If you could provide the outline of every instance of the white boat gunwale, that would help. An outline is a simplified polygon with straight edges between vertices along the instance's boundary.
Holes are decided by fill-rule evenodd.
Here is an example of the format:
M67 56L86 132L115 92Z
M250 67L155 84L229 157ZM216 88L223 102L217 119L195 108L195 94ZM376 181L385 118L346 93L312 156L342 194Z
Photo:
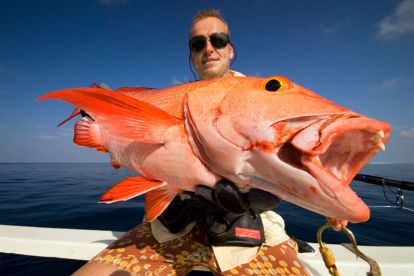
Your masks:
M43 257L49 257L78 260L89 260L110 244L125 234L125 232L98 230L91 230L37 227L6 225L0 225L0 252ZM381 269L382 275L414 275L414 246L359 246L359 249L368 256L377 261ZM338 244L327 244L335 256L337 266L342 275L365 275L369 270L369 266L365 261L360 258L357 259L355 255L344 247ZM318 243L308 243L315 249L316 253L310 253L298 254L301 260L313 275L329 275L328 271L325 267L318 249Z

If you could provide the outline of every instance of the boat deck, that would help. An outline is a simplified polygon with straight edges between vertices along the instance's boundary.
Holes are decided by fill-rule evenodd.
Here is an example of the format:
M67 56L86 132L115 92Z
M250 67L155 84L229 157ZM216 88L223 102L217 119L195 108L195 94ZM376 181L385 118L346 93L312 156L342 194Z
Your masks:
M124 234L124 232L107 231L97 230L87 230L52 228L45 228L21 226L4 225L0 225L0 252L45 257L51 257L80 260L88 260ZM414 246L359 246L359 249L366 255L377 261L381 269L382 275L414 275ZM369 266L365 261L360 258L357 259L355 255L344 247L337 244L326 244L335 255L336 263L338 269L342 275L366 275L369 270ZM300 254L300 258L313 275L329 275L328 271L325 267L318 249L318 244L310 243L316 252L310 253Z

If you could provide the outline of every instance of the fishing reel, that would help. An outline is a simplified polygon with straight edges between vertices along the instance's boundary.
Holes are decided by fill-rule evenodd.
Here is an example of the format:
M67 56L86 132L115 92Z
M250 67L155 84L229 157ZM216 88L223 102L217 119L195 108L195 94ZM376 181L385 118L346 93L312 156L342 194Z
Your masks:
M385 199L392 205L388 206L369 206L372 208L384 208L395 207L399 210L406 210L414 213L414 210L410 208L403 206L405 205L404 190L414 191L414 183L412 182L400 180L392 179L385 178L376 176L361 174L357 174L354 179L355 180L371 184L378 185L383 187L383 192ZM388 196L387 197L386 186L389 191L395 196L394 201L390 200ZM397 192L393 191L390 187L396 187L398 188Z
M404 206L404 195L402 190L400 188L397 192L395 199L395 203L398 209L402 209Z

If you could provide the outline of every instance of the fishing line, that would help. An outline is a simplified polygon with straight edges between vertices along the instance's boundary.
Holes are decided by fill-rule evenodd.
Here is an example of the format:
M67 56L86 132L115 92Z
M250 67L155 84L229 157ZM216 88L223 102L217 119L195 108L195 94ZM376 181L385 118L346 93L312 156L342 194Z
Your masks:
M237 57L237 52L235 47L231 42L231 46L233 47L234 52L234 56L230 64L230 67L234 65L232 64L236 61Z
M387 185L387 186L389 190L395 197L395 202L390 201L385 191L385 183L383 183L383 190L384 196L388 202L392 204L400 209L402 209L404 206L404 194L402 190L400 189L398 189L397 193L394 192L391 188L391 187Z
M383 184L383 193L385 198L389 203L394 204L394 202L393 202L390 200L389 200L385 190L385 186L387 185ZM393 193L395 197L396 195L392 189L391 190L390 186L387 186L388 188L391 192L392 193Z
M194 78L194 81L197 81L196 75L194 71L193 70L191 62L191 51L188 57L189 66Z
M368 206L371 208L388 208L395 207L400 210L403 209L414 213L414 210L410 208L404 207L404 194L403 190L414 191L414 182L404 181L392 179L383 178L383 177L368 175L362 174L358 174L354 177L354 181L355 180L371 184L378 185L383 187L383 191L384 197L391 205L387 206L388 205L380 206ZM389 191L395 196L395 201L390 200L384 187L387 186ZM391 186L398 187L397 193L391 189Z
M392 205L387 205L381 206L382 205L378 206L367 206L370 208L395 208L396 206L394 205L390 206ZM414 213L414 210L410 208L405 207L399 208L397 207L398 209L405 210L409 211Z
M410 208L406 207L404 207L404 195L402 190L400 189L396 192L393 191L390 186L386 185L385 184L383 180L383 192L385 199L392 205L368 206L371 208L396 208L402 210L406 210L411 212L414 213L414 210ZM385 186L387 186L389 190L395 197L395 202L393 202L389 199L385 190Z

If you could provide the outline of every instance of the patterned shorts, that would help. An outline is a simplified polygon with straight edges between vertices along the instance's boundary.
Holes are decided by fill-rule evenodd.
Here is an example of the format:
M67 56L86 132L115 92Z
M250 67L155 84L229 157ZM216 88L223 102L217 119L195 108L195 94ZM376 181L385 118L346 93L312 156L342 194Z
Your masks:
M195 268L203 268L210 271L216 275L310 275L302 263L297 257L297 250L296 243L290 240L273 247L262 246L262 247L255 259L248 263L240 265L232 269L225 271L220 271L211 248L201 227L197 225L187 234L180 238L165 242L159 243L152 235L151 228L149 223L144 223L131 230L124 236L116 241L92 259L91 262L97 262L109 265L128 272L132 275L186 275Z

